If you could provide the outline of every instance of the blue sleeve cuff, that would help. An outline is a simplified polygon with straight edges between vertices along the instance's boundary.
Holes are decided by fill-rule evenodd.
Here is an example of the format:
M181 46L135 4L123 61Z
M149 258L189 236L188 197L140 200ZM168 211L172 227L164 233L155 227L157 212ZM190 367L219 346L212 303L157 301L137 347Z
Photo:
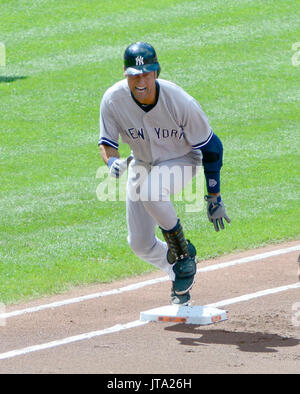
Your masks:
M110 146L118 150L119 144L107 138L103 137L101 137L98 141L98 147L101 144Z

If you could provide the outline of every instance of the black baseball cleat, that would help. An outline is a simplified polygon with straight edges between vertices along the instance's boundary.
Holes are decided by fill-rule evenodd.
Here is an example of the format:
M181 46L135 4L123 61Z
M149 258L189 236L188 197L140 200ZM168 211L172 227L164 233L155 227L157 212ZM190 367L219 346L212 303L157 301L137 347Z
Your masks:
M182 295L177 295L174 290L174 282L172 282L171 297L171 303L174 305L190 306L190 300L191 298L189 290L187 293L186 293Z

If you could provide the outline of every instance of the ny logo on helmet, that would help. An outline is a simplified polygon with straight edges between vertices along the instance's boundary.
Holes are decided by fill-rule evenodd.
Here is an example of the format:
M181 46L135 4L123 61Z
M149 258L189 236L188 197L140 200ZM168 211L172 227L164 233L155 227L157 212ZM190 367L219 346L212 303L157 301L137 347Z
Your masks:
M137 56L136 59L136 63L137 67L139 65L144 65L144 60L142 56Z

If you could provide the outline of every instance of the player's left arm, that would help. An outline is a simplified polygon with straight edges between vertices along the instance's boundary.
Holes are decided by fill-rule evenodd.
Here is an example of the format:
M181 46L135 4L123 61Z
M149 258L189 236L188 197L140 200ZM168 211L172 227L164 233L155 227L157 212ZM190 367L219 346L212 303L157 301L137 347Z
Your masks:
M219 228L224 229L224 225L223 218L229 223L231 222L226 213L225 207L220 194L220 172L223 162L223 146L221 140L212 131L208 120L199 103L195 99L190 97L190 99L183 102L189 105L183 105L182 123L188 131L186 137L191 146L192 150L196 151L200 149L202 151L204 171L206 179L207 189L208 194L205 198L207 202L207 213L209 221L213 223L216 231L219 231Z
M207 203L207 213L209 221L213 223L216 231L219 231L219 227L224 230L224 225L223 218L230 224L230 220L227 215L224 203L221 197L220 190L220 173L223 162L223 146L221 141L218 136L211 131L211 135L206 144L202 145L200 149L203 156L203 165L208 195L204 196Z

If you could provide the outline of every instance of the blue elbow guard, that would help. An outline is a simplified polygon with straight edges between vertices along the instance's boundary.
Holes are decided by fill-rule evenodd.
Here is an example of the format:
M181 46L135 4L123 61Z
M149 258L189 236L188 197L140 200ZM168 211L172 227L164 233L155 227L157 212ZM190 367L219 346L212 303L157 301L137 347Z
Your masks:
M220 171L220 170L222 166L223 152L223 148L221 140L214 134L208 143L203 147L201 149L203 156L203 164L205 171L211 172Z

